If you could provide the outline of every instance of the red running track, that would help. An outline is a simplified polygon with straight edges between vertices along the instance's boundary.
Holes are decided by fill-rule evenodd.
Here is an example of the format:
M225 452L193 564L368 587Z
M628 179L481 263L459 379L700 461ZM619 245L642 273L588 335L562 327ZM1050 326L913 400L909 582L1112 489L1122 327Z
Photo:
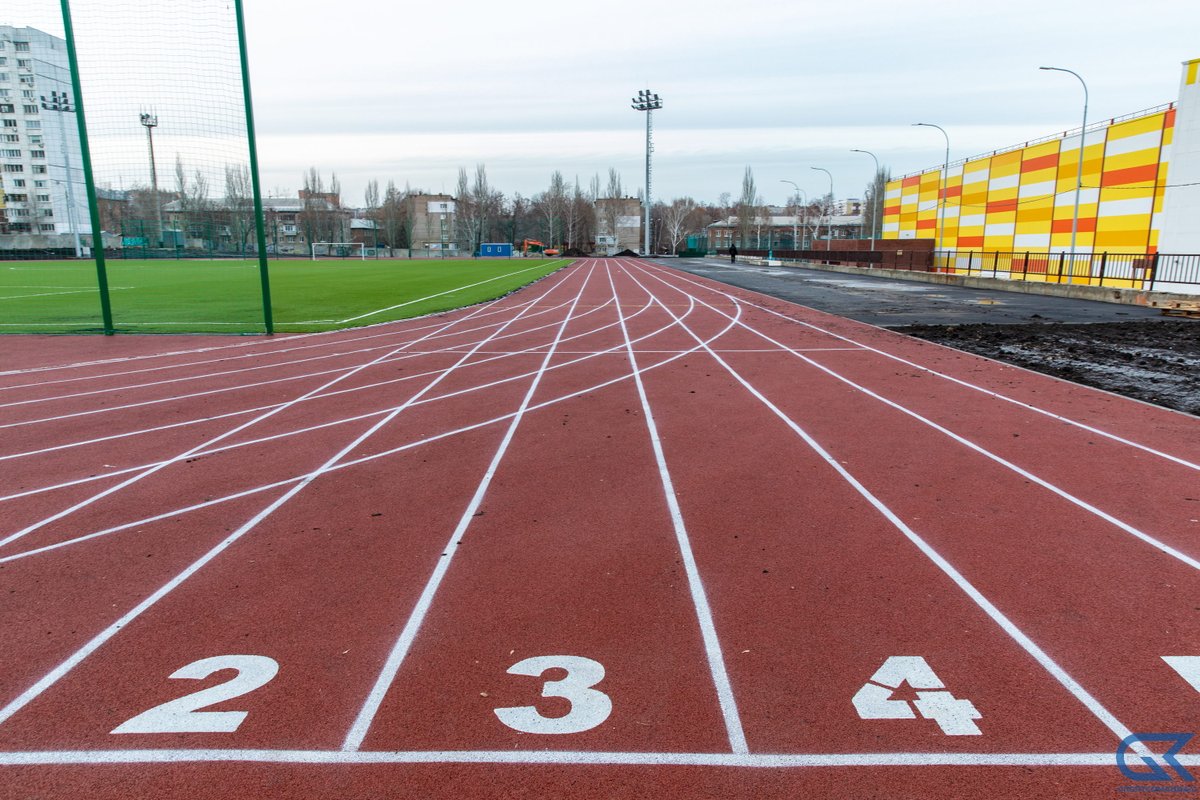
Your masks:
M92 338L64 350L61 339L13 338L0 371L0 633L0 798L436 797L1120 797L1135 791L1192 790L1200 749L1147 739L1117 750L1130 734L1188 734L1200 729L1200 421L638 261L582 261L500 301L439 316L336 333L265 340Z

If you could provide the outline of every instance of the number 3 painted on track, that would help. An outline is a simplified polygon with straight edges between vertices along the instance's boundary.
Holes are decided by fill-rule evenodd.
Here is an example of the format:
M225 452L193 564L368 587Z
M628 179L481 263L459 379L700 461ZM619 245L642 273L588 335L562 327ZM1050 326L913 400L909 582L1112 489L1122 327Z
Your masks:
M567 734L583 732L599 726L608 718L612 709L611 699L604 693L592 688L605 677L604 665L591 659L574 656L541 656L522 660L508 669L509 674L539 677L548 670L556 668L567 670L566 678L556 681L548 681L543 685L542 697L564 697L572 706L565 716L553 718L542 716L534 706L511 707L495 709L494 713L506 725L520 732L542 734Z
M112 730L112 734L143 733L232 733L240 726L249 712L241 711L201 711L200 709L244 695L261 687L275 677L279 668L278 662L268 657L253 655L226 655L202 659L188 664L170 675L171 679L204 679L216 672L228 669L236 670L238 674L224 682L164 703L141 713Z

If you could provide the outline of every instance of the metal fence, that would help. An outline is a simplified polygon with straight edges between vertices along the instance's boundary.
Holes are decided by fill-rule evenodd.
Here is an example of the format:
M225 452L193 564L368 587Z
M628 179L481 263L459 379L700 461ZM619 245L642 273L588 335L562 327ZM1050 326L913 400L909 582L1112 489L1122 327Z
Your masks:
M822 250L773 251L774 258L877 268L909 270L990 277L1000 279L1145 290L1200 291L1200 254L1088 253L1071 254L1064 252L947 250L934 253L897 250L889 248L876 251ZM768 250L747 250L742 255L766 257Z

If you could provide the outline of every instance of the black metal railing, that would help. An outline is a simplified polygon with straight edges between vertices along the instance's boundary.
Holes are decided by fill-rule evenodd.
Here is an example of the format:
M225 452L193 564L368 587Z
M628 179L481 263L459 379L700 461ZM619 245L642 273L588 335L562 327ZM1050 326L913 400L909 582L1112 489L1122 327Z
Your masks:
M1003 279L1146 290L1183 288L1200 290L1200 254L1182 254L1083 252L1072 255L1065 252L950 250L934 252L906 250L888 242L889 246L875 251L831 250L772 251L772 255L777 259L819 262L873 268L912 270ZM749 250L742 253L747 256L766 257L768 250Z

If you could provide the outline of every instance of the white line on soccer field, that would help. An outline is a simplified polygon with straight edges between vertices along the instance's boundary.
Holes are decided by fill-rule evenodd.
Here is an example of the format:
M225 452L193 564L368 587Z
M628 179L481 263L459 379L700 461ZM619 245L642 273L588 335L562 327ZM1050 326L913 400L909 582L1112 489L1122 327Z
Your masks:
M181 515L291 484L302 479L302 475L267 484L193 505L173 510L28 551L23 551L0 558L0 564L70 546ZM366 456L340 463L330 471L335 471L353 467L397 454L420 446L510 420L515 416L516 412L511 412L493 418L427 437ZM567 400L601 390L627 380L633 376L630 372L530 406L525 413L542 410ZM691 349L638 369L638 373L642 374L669 364L701 349L701 345L697 345ZM729 323L706 342L718 340L733 328L733 324Z
M79 290L44 292L31 294L4 296L0 296L0 301L7 300L25 299L36 297L55 296L75 294L94 294L98 290L92 289L79 289Z
M355 321L434 298L445 295L531 271L553 266L556 268L562 264L542 264L475 283L462 286L446 291L372 311L359 315L340 320L337 324L343 324ZM563 259L563 264L568 263Z
M796 319L766 306L746 300L740 300L731 294L685 277L673 269L667 273L680 280L711 292L750 306L802 326L858 346L866 350L1002 401L1062 422L1200 472L1200 464L1170 454L1031 404L955 377L837 333L828 330L806 321ZM812 311L808 306L800 306Z
M752 395L798 436L848 484L916 547L1012 639L1033 658L1121 741L1132 734L1130 729L1102 704L1001 611L950 563L863 484L803 428L780 409L718 354L705 345L705 350L736 380ZM692 295L645 270L638 269L688 297ZM699 341L697 334L681 322L681 327ZM700 303L716 311L714 307L699 298L694 298ZM631 279L640 284L631 274Z
M391 684L394 680L431 606L435 595L479 506L482 501L538 386L573 315L575 308L595 268L594 264L589 270L580 291L558 330L551 346L546 353L540 369L533 379L496 452L443 550L443 555L429 578L392 649L377 679L349 730L343 744L342 750L356 750L360 748Z
M7 722L11 717L56 683L76 666L133 621L253 529L262 521L322 475L330 471L343 458L368 439L409 406L408 401L339 450L320 467L307 473L291 488L277 498L181 572L101 632L23 693L0 709L0 724ZM412 397L410 401L417 399L469 358L468 353L454 365L443 371L441 375ZM530 307L528 306L508 321L514 322ZM564 282L560 281L544 293L544 297ZM450 325L464 320L457 320Z
M277 340L265 339L154 353L10 370L0 370L0 376L82 368L110 364L125 363L183 355L204 354L227 350L257 347L266 347L314 338L326 338L332 340L292 347L281 347L276 349L198 362L187 362L125 372L87 376L48 382L53 383L100 378L143 371L181 367L230 359L263 357L296 350L330 346L341 343L415 332L436 326L441 323L412 327L407 327L410 323L422 321L426 317L416 317L411 319L390 321L361 327L364 331L385 326L406 326L401 329L367 335L345 337L352 331L340 330L289 334L287 339ZM28 323L29 326L50 327L60 327L62 323ZM507 312L508 308L499 308L481 316ZM0 326L21 327L26 323L0 323ZM492 306L503 297L488 303ZM436 312L435 316L453 312ZM21 387L0 387L1 390Z
M748 753L748 747L708 599L699 572L665 457L654 416L647 397L621 305L617 302L616 307L626 350L659 474L660 482L680 553L685 567L689 588L703 641L706 656L732 751L736 753ZM606 264L606 272L615 301L617 292L610 268Z
M1033 753L897 752L778 754L570 751L558 750L475 751L461 750L437 751L412 751L221 749L162 749L134 750L85 750L0 752L0 765L25 766L215 763L241 762L312 765L429 764L684 766L763 769L857 767L1116 767L1115 752ZM1174 758L1186 766L1200 764L1200 755L1178 755Z
M765 333L739 320L738 324L750 332L788 352L808 364L861 393L890 407L935 430L958 443L1047 490L1079 508L1103 520L1173 558L1194 569L1200 570L1200 561L1171 546L1151 535L1080 498L1062 488L895 401L889 399L792 349ZM652 277L686 296L691 295L653 273L648 272ZM714 309L728 318L728 313Z

